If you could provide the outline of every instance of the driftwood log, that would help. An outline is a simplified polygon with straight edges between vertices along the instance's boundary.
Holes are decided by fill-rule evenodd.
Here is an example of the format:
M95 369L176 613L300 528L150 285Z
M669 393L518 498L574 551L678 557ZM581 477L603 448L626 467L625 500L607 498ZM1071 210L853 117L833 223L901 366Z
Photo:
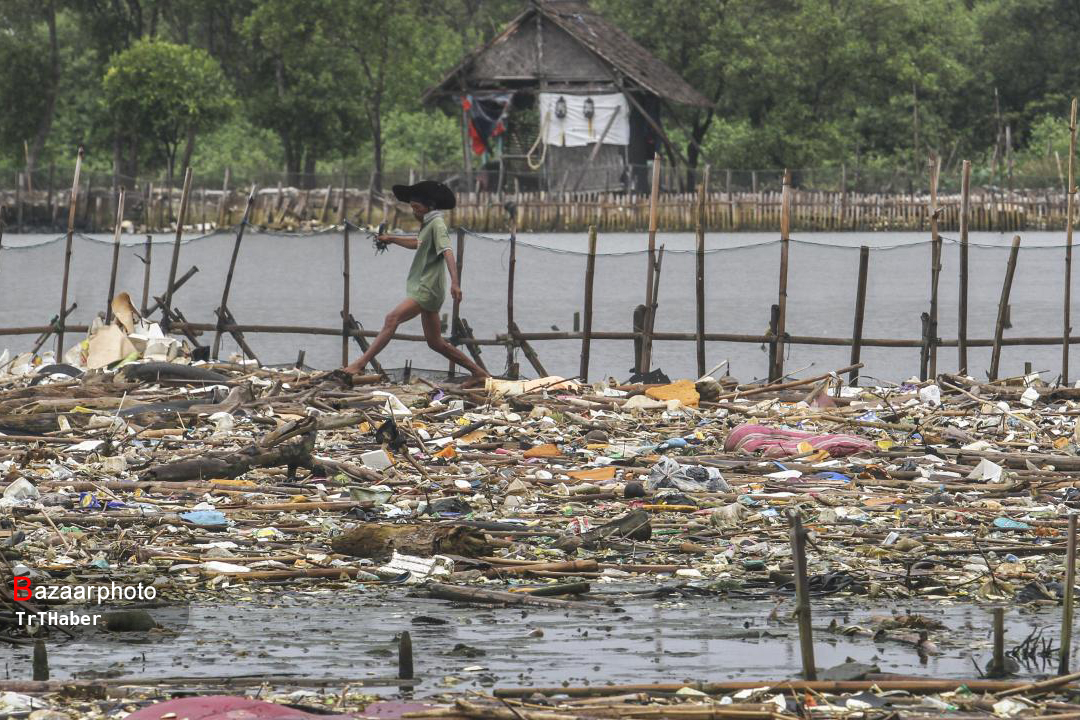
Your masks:
M313 417L285 424L258 442L238 451L210 453L198 457L152 466L142 476L142 480L163 481L179 481L218 478L235 478L257 467L276 467L284 465L288 467L290 478L298 467L310 467L316 439L316 429Z
M174 382L184 382L200 384L205 383L227 383L231 378L218 372L199 367L166 362L149 362L138 364L131 364L124 367L121 372L125 379L130 381L154 383L167 381Z
M331 539L331 546L334 552L347 555L384 560L390 558L394 550L404 554L426 557L438 554L450 554L468 557L484 556L492 553L492 547L485 539L482 533L472 528L460 526L434 525L408 525L364 524Z

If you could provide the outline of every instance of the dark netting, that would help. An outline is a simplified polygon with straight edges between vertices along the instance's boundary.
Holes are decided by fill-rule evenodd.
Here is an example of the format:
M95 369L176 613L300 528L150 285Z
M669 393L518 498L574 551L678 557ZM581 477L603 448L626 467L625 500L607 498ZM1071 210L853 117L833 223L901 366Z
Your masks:
M918 339L921 335L920 314L929 307L931 250L927 233L805 233L792 238L789 262L788 333L797 336L852 337L860 242L871 246L864 337ZM250 227L241 247L229 305L241 324L339 327L342 302L342 231L302 235L262 232ZM771 304L776 303L780 246L775 233L713 234L706 236L706 332L763 335L768 329ZM573 332L575 312L582 311L588 240L586 234L521 234L517 250L515 320L524 332ZM55 236L5 236L0 261L0 327L42 326L58 312L64 242ZM1064 253L1062 233L1025 233L1012 290L1009 337L1061 336ZM646 233L612 233L599 236L594 293L594 331L630 332L634 306L645 302ZM480 338L506 333L508 244L506 237L466 234L462 313ZM411 253L397 247L376 256L366 233L352 232L351 312L366 329L378 330L386 313L402 298ZM187 238L181 247L178 277L195 264L200 271L176 293L174 304L192 322L213 323L234 240L232 230ZM658 234L658 245L665 245L656 331L692 333L695 326L695 241L692 233ZM1011 238L995 233L973 233L970 251L969 338L992 339ZM75 236L69 299L80 305L68 323L82 325L104 309L112 251L111 235ZM308 365L331 368L341 362L340 336L250 333L247 339L265 363L290 363L304 348ZM939 293L939 337L953 340L957 331L959 246L950 234L944 240ZM707 366L728 359L735 375L744 381L765 375L769 347L759 343L707 342ZM864 375L894 382L919 372L919 348L863 348ZM788 373L810 366L817 373L848 365L850 347L789 344L784 362ZM589 375L625 377L634 362L631 340L593 340ZM1060 369L1060 345L1004 347L1000 375L1020 374L1025 360L1055 376ZM124 236L117 286L139 304L143 285L143 237ZM577 375L582 344L577 340L541 340L532 342L549 373ZM693 341L656 341L652 363L672 376L691 376L697 371ZM441 369L448 363L421 343L393 342L379 358L386 367L401 367L408 359L417 367ZM172 236L157 235L154 244L150 295L163 294L172 253ZM969 349L969 370L981 378L990 361L990 347ZM507 358L504 347L483 346L483 358L492 372L503 372ZM958 365L955 346L938 350L938 371L954 371ZM13 336L0 343L14 351L28 349L33 337ZM418 320L403 326L400 332L421 334ZM224 355L238 351L232 338L224 336ZM524 354L515 350L515 359L530 373ZM352 341L349 356L355 358L359 347ZM68 347L83 336L79 332L68 339Z

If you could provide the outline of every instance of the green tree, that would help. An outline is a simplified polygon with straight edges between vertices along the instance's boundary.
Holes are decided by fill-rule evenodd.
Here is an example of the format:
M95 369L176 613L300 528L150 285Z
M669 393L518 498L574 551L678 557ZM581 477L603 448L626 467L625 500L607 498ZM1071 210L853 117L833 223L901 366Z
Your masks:
M152 139L164 160L170 184L176 165L176 156L181 142L186 142L182 165L188 164L198 133L212 130L228 118L233 107L232 88L226 80L218 63L205 51L192 47L159 41L139 40L130 47L114 56L102 82L103 98L116 132L138 134Z
M281 140L288 184L311 187L317 161L332 153L345 152L355 148L363 134L362 114L359 101L361 82L351 55L335 46L327 36L327 6L318 2L303 5L287 0L264 0L244 22L244 31L254 59L248 104L257 123L275 132Z
M60 66L55 3L51 0L43 3L14 0L0 5L0 26L14 32L0 33L0 65L5 69L0 75L0 106L6 109L0 116L0 145L7 156L25 160L26 171L32 174L50 133L54 118L60 75ZM48 52L40 52L43 45Z

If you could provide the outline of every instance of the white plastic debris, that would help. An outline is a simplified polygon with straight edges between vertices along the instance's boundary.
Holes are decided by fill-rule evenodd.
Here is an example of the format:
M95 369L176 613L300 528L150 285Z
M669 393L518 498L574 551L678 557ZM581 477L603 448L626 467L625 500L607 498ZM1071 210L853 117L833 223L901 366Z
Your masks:
M448 577L454 570L454 563L452 559L446 556L438 555L429 558L400 554L395 550L389 562L374 571L381 576L396 577L408 572L410 577L406 580L406 584L415 584L439 577Z

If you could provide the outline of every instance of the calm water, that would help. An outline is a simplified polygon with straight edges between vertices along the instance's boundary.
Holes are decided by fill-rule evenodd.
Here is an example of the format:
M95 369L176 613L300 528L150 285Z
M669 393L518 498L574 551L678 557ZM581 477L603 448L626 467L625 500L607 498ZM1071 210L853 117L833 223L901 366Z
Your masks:
M804 233L796 235L790 254L788 332L797 335L851 336L860 243L872 247L864 337L919 338L921 314L929 305L930 246L927 233ZM251 234L244 238L231 295L230 308L241 323L339 327L342 298L342 242L341 235L283 236ZM777 301L779 246L773 233L714 234L706 237L706 331L762 334L767 329L770 305ZM583 307L586 238L585 234L522 234L517 259L515 318L524 331L573 330L573 315ZM4 235L0 263L0 327L43 325L58 311L64 244L44 235ZM1011 335L1056 336L1061 334L1064 254L1062 233L1026 233L1012 290ZM626 233L601 235L594 298L594 330L630 331L632 308L644 300L646 234ZM505 331L508 246L503 238L467 237L462 312L480 338ZM377 257L362 234L353 235L351 311L366 328L377 330L386 312L402 299L410 252L396 247ZM195 264L201 271L177 293L174 303L190 321L213 322L234 240L228 232L182 244L178 276ZM658 242L665 245L656 330L690 332L694 330L694 240L691 234L660 234ZM991 338L1011 237L994 233L972 234L969 337ZM83 323L104 309L111 258L111 236L74 239L70 298L80 303L71 322ZM249 341L265 363L291 363L303 347L309 365L329 368L340 363L340 339L326 336L249 335ZM728 359L736 376L745 381L766 373L767 349L755 344L707 343L708 365ZM863 352L866 374L888 380L905 378L918 371L918 349L866 348ZM946 241L940 285L940 337L955 337L959 257L957 244ZM633 362L630 341L593 341L591 375L626 376ZM1004 348L1001 374L1019 374L1026 360L1055 377L1060 369L1060 346ZM788 371L810 366L819 373L848 364L849 347L789 346ZM124 236L118 284L138 301L143 286L142 237ZM693 342L657 342L653 362L674 377L695 374ZM550 373L576 375L580 352L579 341L536 342L537 351ZM420 343L392 343L381 358L386 367L399 367L409 358L417 368L445 368L445 361ZM154 245L151 294L162 294L167 280L172 238L158 235ZM490 347L482 354L490 368L501 373L507 361L503 349ZM969 365L978 374L989 365L990 348L972 348ZM0 337L0 348L29 349L32 336ZM955 370L956 348L939 350L939 370ZM418 319L403 327L404 332L421 333ZM231 338L224 338L226 352L237 350Z
M125 633L106 642L50 642L49 659L53 679L106 672L114 676L151 678L265 674L317 678L385 678L397 675L397 634L410 630L421 694L452 687L579 684L782 679L799 674L801 666L797 627L790 618L792 601L788 596L778 611L779 620L768 620L773 602L709 597L674 598L662 601L630 598L615 590L609 596L623 609L610 611L556 611L543 608L491 609L405 596L401 591L356 590L284 591L271 600L258 597L238 606L201 604L192 608L191 623L176 634ZM973 661L982 667L991 659L990 611L984 607L915 600L879 607L864 598L815 600L813 611L816 666L826 669L850 659L879 666L882 671L936 678L969 678L975 675ZM919 613L947 626L931 634L940 654L922 658L911 645L831 634L826 629L830 621L872 627L877 617L906 612ZM1060 608L1008 609L1005 640L1008 651L1038 628L1057 642ZM0 649L7 677L23 680L30 677L32 648L20 646ZM1039 660L1021 665L1018 675L1026 677L1054 670L1048 663ZM460 644L482 652L462 651Z

